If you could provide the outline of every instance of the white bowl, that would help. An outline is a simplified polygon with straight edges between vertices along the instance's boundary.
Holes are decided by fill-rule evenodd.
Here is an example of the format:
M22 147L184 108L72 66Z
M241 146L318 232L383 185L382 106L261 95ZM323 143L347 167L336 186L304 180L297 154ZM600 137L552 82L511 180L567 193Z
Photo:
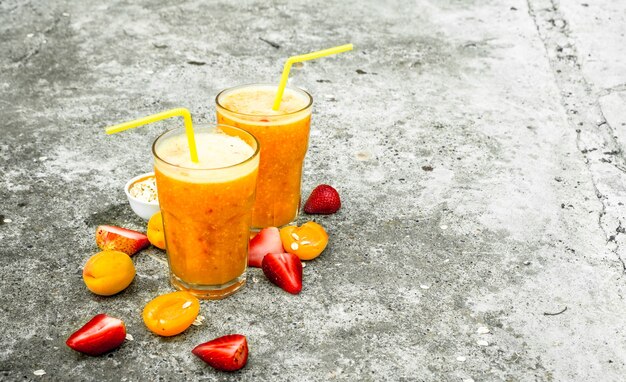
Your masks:
M133 178L127 182L124 188L125 193L127 197L131 208L138 216L147 221L157 212L160 210L158 200L151 202L146 202L136 198L130 194L130 187L136 182L150 177L154 177L154 172L149 172L137 176Z

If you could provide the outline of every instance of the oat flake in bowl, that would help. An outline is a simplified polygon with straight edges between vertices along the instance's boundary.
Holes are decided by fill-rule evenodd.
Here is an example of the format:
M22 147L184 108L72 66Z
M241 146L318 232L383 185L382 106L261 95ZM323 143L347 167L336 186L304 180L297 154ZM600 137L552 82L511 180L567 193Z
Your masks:
M125 185L124 190L131 208L139 216L146 221L159 210L158 196L154 172L150 172L139 175L129 180Z
M157 201L157 195L156 180L154 176L136 182L131 186L129 191L130 195L142 201L150 203L151 202Z

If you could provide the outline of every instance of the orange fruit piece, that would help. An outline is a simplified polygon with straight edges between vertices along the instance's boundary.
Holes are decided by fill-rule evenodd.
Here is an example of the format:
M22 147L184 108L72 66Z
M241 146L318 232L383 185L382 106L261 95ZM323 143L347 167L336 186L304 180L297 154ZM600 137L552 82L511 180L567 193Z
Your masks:
M159 296L150 301L145 307L142 314L143 320L148 329L154 333L161 336L174 336L186 330L194 321L198 315L200 308L200 304L197 298L186 291L178 291Z
M324 250L328 243L328 235L322 226L315 222L310 221L299 227L295 226L289 226L283 227L280 231L280 236L284 249L288 252L296 255L302 260L310 260L319 256Z
M164 231L162 215L160 210L149 219L147 229L147 233L148 239L151 244L161 249L166 249Z
M119 251L107 250L98 253L89 258L83 269L83 279L88 289L93 293L104 296L108 296L116 294L127 288L133 280L135 275L135 270L134 265L128 254Z

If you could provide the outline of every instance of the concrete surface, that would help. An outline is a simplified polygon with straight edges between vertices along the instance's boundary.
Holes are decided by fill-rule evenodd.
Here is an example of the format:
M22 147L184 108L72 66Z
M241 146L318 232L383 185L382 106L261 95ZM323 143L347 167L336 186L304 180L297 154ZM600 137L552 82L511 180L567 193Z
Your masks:
M626 53L626 3L622 1L542 0L337 2L325 0L298 2L110 1L0 1L0 317L0 380L167 380L328 381L620 381L626 373L625 239ZM223 302L202 302L205 323L171 339L157 338L145 329L139 315L146 301L169 290L163 253L153 248L134 257L138 273L131 287L115 297L101 298L88 293L81 280L82 265L97 249L92 236L97 224L115 224L142 230L145 224L128 209L122 189L125 180L151 168L149 146L157 134L178 124L174 120L112 137L104 136L104 126L178 106L188 107L198 123L215 120L213 98L222 88L249 82L277 81L285 57L348 42L356 45L355 52L306 64L292 74L291 83L308 89L315 97L314 119L304 181L305 193L321 182L337 186L343 198L343 209L335 215L316 219L330 231L331 243L322 257L306 264L303 293L292 297L268 283L259 270L251 270L246 289ZM68 335L99 311L123 318L134 340L99 358L84 357L63 345ZM194 345L232 331L248 335L251 353L247 367L234 375L215 372L189 353Z

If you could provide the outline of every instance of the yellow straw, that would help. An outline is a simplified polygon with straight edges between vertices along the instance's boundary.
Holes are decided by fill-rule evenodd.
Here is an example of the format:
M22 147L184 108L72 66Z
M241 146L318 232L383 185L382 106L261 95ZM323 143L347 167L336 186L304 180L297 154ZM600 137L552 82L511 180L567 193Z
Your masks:
M138 119L120 124L108 127L105 129L106 133L110 135L126 130L173 117L183 117L192 162L198 163L198 157L195 140L191 116L189 111L184 108L177 108L151 115Z
M301 62L349 51L353 49L353 44L347 44L345 45L339 46L314 52L302 55L294 56L288 58L284 66L279 85L278 90L273 106L273 110L277 111L279 108L289 75L290 70L293 63Z

